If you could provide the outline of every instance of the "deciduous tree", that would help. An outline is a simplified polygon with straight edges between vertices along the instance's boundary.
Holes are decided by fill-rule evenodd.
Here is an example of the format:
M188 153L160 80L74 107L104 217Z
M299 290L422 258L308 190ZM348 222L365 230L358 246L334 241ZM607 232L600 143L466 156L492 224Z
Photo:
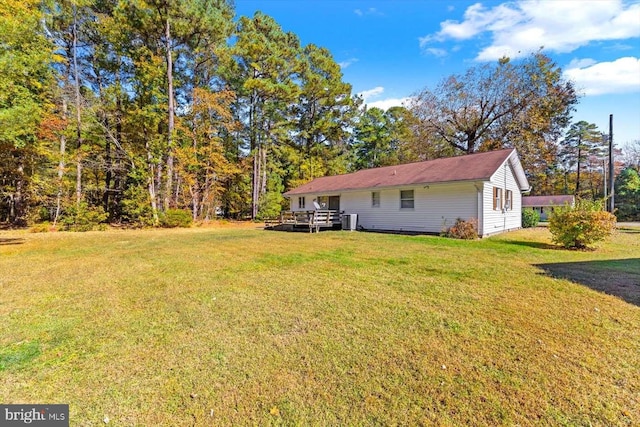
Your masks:
M505 57L495 64L485 64L470 68L465 74L448 76L432 89L427 88L416 94L410 109L418 120L416 133L422 136L429 147L424 150L439 155L463 154L509 147L517 148L534 186L538 177L545 174L555 159L555 143L569 122L577 98L573 84L562 77L561 69L544 54L539 52L519 61L512 61Z
M48 164L44 158L42 130L45 120L52 113L53 107L51 102L53 74L50 66L54 59L52 45L46 40L41 23L42 17L41 2L33 0L5 0L0 2L0 214L14 223L26 223L27 201L31 192L30 183L37 172Z

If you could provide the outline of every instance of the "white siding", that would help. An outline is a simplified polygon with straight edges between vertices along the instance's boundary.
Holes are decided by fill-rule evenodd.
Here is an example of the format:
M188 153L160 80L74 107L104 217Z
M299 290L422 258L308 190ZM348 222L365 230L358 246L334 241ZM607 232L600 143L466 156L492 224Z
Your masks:
M290 207L292 211L305 210L313 210L313 200L323 196L340 196L340 210L347 214L358 214L358 226L372 230L411 231L429 233L438 233L450 226L459 218L466 220L474 218L478 220L479 234L485 236L520 228L521 223L522 196L517 181L510 157L496 171L487 182L457 182L368 190L349 191L327 194L305 194L305 209L298 208L298 195L290 197ZM502 189L503 205L507 190L512 191L512 209L506 211L493 209L493 191L496 187ZM401 190L414 190L414 209L400 209L400 194ZM380 207L372 207L372 191L378 191L380 195ZM516 168L520 171L519 162L516 157Z
M521 228L521 212L522 198L521 193L516 181L514 173L508 162L505 162L492 176L489 182L486 182L484 186L483 199L484 199L483 208L484 213L482 235L489 235L499 233L505 231ZM512 197L513 208L507 211L493 209L493 191L494 187L502 188L503 206L506 195L506 190L512 190Z
M445 184L432 184L428 186L406 187L376 190L380 192L380 207L372 207L372 190L342 193L341 198L341 209L347 214L358 214L358 224L366 229L377 230L387 230L437 233L454 223L458 217L466 220L477 217L478 202L476 186L472 183L449 183ZM400 209L400 190L414 190L414 209Z

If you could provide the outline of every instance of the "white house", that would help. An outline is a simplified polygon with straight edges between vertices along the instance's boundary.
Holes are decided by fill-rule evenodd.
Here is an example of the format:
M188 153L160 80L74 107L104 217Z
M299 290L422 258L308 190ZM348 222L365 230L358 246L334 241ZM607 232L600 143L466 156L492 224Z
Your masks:
M348 214L357 214L358 227L371 230L428 233L438 233L452 225L459 218L466 220L474 219L478 220L478 235L485 236L521 228L522 193L530 191L530 187L515 148L455 157L362 170L348 174L318 178L283 194L290 200L290 208L293 212L314 210L317 204L322 209L338 210Z
M552 196L524 196L522 202L523 208L530 208L538 212L542 221L547 221L549 214L553 212L555 208L560 207L569 206L573 207L575 204L575 197L572 195L554 195Z

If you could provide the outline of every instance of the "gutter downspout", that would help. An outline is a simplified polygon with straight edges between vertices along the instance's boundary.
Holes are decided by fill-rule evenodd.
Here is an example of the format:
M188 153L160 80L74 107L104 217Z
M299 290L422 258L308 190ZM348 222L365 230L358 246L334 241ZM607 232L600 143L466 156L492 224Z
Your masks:
M508 162L505 162L504 167L504 188L503 203L503 207L502 211L503 215L503 232L507 231L506 230L507 214L506 204L507 190L507 168Z
M478 233L480 237L483 237L484 233L483 205L483 184L474 183L474 187L476 188L477 192L477 207L478 229Z

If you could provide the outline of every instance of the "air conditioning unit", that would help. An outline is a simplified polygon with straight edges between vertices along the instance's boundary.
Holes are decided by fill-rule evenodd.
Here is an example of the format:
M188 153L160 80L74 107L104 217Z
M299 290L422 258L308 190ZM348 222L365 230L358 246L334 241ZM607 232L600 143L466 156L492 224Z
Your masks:
M357 225L358 215L356 214L343 214L342 219L342 230L346 230L353 231L357 229Z

